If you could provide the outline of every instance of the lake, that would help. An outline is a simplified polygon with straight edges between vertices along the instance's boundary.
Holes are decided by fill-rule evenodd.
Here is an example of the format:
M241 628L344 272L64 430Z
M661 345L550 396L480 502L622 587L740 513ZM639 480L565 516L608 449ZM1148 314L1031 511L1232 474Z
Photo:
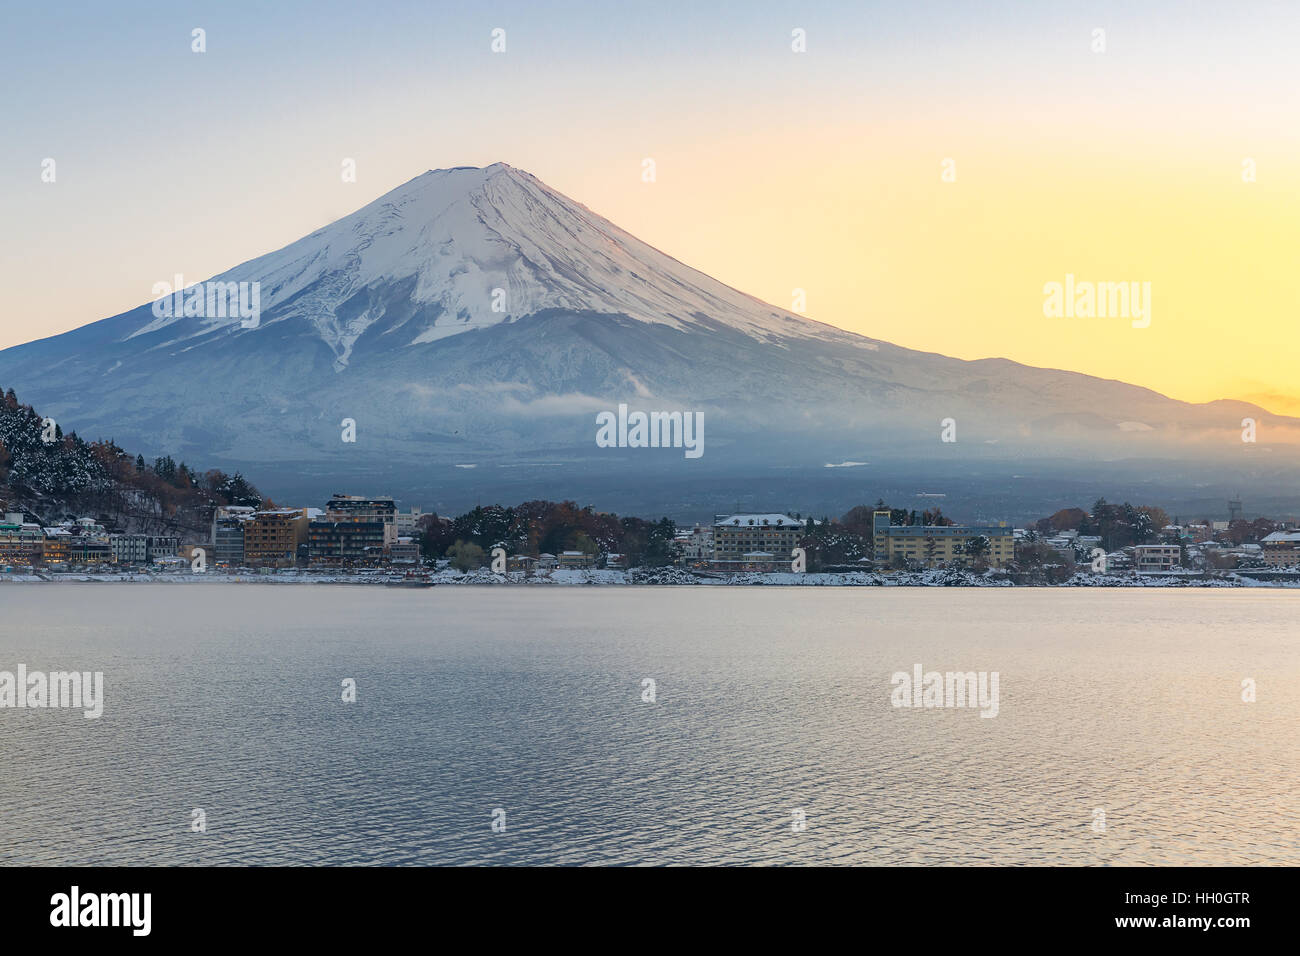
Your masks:
M675 587L449 587L415 590L320 585L16 584L0 586L0 670L103 672L103 716L87 720L78 709L0 708L0 864L1300 864L1300 592L1262 590ZM894 706L923 699L893 675L910 677L920 672L996 674L996 717L986 707Z

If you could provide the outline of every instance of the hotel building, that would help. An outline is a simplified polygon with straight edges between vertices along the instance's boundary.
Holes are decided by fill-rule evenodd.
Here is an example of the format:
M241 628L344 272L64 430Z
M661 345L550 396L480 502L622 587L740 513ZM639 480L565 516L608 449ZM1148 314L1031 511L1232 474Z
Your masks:
M280 509L258 512L244 524L244 563L250 565L282 568L295 566L298 546L307 540L309 518L305 509Z
M991 567L1005 567L1014 560L1014 533L1012 528L1001 526L912 526L890 525L890 511L876 511L873 515L873 534L876 563L887 564L897 557L929 567L944 565L967 567L975 562L966 552L969 542L978 537L985 537L989 543L989 552L983 557Z
M1264 537L1261 542L1261 556L1265 563L1277 567L1294 567L1300 564L1300 532L1294 531L1275 531Z
M806 532L805 522L789 515L777 513L716 515L712 527L712 568L720 570L768 570L783 564L788 568L793 550Z

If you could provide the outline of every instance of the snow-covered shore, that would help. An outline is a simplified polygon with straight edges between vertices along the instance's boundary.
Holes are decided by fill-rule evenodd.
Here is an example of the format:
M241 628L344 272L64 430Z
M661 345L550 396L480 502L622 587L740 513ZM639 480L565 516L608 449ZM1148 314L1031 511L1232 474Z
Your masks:
M939 570L884 572L857 571L813 573L759 572L701 575L679 568L638 568L627 570L585 569L558 569L546 571L494 573L486 569L464 573L447 568L431 572L428 579L436 585L523 586L685 586L727 587L740 586L863 587L1010 587L1041 586L1064 587L1256 587L1300 588L1300 573L1265 581L1227 573L1215 577L1181 574L1103 574L1080 572L1061 584L1016 583L1009 573L994 571L980 574L962 570ZM272 585L319 584L383 586L401 582L401 576L390 573L285 571L264 574L249 572L79 572L0 573L0 583L132 583L211 584L228 583Z

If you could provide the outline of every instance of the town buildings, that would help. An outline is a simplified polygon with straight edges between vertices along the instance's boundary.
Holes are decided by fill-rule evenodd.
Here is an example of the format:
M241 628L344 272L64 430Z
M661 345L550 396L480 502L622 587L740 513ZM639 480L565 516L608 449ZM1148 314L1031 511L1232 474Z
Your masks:
M244 524L254 517L257 509L249 506L222 506L214 509L211 539L212 551L212 560L216 565L226 567L238 567L244 565Z
M1262 538L1260 556L1264 563L1276 567L1294 567L1300 564L1300 531L1275 531Z
M25 522L22 514L8 513L0 525L0 564L9 565L33 566L43 561L44 533L39 524Z
M417 534L419 520L423 515L422 509L418 507L413 507L407 512L396 511L395 518L396 530L398 537L406 537L414 539Z
M420 559L420 548L418 542L408 536L399 536L396 543L389 548L389 560L394 564L418 564Z
M75 565L98 565L115 563L111 543L108 538L88 535L74 535L69 539L69 563Z
M789 515L777 513L745 513L729 515L716 515L711 529L712 551L711 567L720 570L768 570L772 565L784 563L788 569L793 552L806 530L805 522Z
M299 546L307 541L309 519L307 509L280 509L257 511L244 525L244 564L251 566L261 566L279 568L294 567L297 560Z
M677 542L681 549L683 561L688 566L704 565L714 560L714 532L712 526L703 526L696 524L692 529L679 531L676 537Z
M114 561L119 564L138 564L142 565L148 562L149 542L149 536L141 534L119 534L111 536L110 545L113 555Z
M44 544L43 563L48 567L68 564L70 560L70 544L72 536L70 531L65 528L54 527L44 529Z
M900 561L913 562L925 567L949 566L970 567L982 560L992 567L1007 567L1014 559L1014 530L1004 526L891 525L889 511L875 511L873 515L873 539L876 563L886 565ZM980 538L988 540L988 550L982 555L969 554L972 542Z
M1166 572L1180 565L1181 547L1176 544L1144 544L1133 546L1133 568L1139 572Z
M383 526L383 547L387 548L396 542L399 535L397 514L394 499L390 497L367 498L362 496L335 494L327 504L324 520L339 522L351 521L358 522L380 522Z
M338 519L327 517L311 520L308 536L308 561L312 567L341 568L378 565L384 558L385 526L381 520L370 520Z
M392 497L367 498L362 496L336 494L329 501L323 516L313 518L309 526L307 557L311 567L336 568L376 566L386 561L398 560L403 563L418 561L418 545L408 536L404 544L398 532L398 517Z

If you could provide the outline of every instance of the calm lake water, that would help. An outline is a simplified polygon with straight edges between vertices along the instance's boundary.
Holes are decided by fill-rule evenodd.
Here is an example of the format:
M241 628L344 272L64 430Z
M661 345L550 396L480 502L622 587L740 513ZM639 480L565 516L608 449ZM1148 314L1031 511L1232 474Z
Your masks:
M69 710L0 710L0 864L1300 864L1300 592L1249 590L1167 590L440 587L423 591L333 585L0 585L0 668L103 671L106 703L98 721ZM892 707L893 673L927 670L999 672L999 712ZM190 832L193 808L205 810L207 833ZM356 680L357 702L342 701L342 680ZM1242 680L1255 680L1257 701L1242 702ZM655 701L642 701L644 678L655 681ZM494 810L505 810L505 832L492 831Z

